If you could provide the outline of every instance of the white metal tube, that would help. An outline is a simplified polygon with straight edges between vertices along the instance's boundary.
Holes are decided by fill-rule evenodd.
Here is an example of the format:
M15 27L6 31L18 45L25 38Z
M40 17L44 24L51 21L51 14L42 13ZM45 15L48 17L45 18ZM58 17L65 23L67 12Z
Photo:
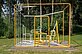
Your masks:
M26 39L26 26L25 28L25 41Z
M42 18L40 18L40 39L41 41L41 36L42 24ZM40 1L40 17L42 15L42 11L41 0Z
M28 10L28 14L29 16L29 6L30 8L29 4L29 0L27 0L28 7L29 5Z
M19 12L19 42L21 43L21 38L22 40L21 33L21 12ZM21 44L19 45L21 46Z
M28 8L28 11L30 7L37 7L35 6L22 6L22 8Z
M38 16L36 17L42 16L46 16L54 14L62 13L64 11L57 11L59 12L48 13L50 14L38 15L22 15L25 17L31 17Z
M24 39L24 34L25 36L24 31L24 24L22 28L23 32L23 41Z
M52 0L52 13L53 13L54 12L54 8L53 4L54 0ZM51 26L53 22L53 14L52 14L51 19Z

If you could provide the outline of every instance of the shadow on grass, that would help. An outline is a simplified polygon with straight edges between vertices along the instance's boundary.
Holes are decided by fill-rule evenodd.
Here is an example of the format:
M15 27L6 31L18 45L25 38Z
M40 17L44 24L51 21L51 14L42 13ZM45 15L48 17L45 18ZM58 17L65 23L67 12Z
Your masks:
M82 46L82 44L80 44L71 46L72 48L73 46L73 48Z

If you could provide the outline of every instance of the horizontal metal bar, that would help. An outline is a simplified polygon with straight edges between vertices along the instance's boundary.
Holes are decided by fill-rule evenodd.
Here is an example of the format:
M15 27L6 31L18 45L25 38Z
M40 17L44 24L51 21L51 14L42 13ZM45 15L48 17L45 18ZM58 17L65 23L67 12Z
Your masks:
M22 6L22 8L34 7L37 7L35 6Z
M33 16L37 17L42 16L46 16L54 14L63 13L63 11L59 11L57 12L52 13L41 15L22 15L25 17L35 17Z
M47 36L47 33L34 33L37 34L46 34Z
M29 5L28 4L15 4L17 5L21 6L20 5L24 6L28 5L29 6L30 5L40 5L40 3L29 3ZM53 5L67 5L71 3L69 3L53 3ZM52 3L41 3L41 5L52 5Z
M25 17L34 17L36 15L22 15Z

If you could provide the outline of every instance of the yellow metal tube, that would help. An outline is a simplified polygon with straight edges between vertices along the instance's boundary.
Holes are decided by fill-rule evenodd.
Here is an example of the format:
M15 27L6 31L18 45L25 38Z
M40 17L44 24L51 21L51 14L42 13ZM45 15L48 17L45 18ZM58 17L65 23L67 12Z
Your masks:
M38 15L34 17L38 17L42 18L42 17L46 18L47 17L48 19L48 16L44 16L40 15L42 16Z
M71 4L69 4L69 31L68 42L69 47L70 45L70 27L71 15Z
M16 5L14 5L14 47L16 44Z
M49 48L50 46L50 19L48 15L48 29L49 41Z
M59 44L59 39L58 28L58 21L56 19L56 26L57 38Z
M36 34L35 29L35 16L34 19L34 46L36 46L36 38L35 40L36 36L35 32Z
M64 40L64 10L63 13L63 29L62 27L63 31L63 42Z
M38 5L52 5L52 3L40 3L42 4L38 3L29 3L29 5L35 5L33 6ZM53 5L69 5L71 3L53 3ZM16 5L23 6L28 6L28 4L18 4Z
M50 19L48 15L48 35L50 35Z
M36 26L36 22L35 24L36 18L37 17L41 18L44 17L44 18L47 17L48 19L48 35L50 35L50 19L49 16L34 16L34 46L36 46L36 34L45 34L47 35L47 33L42 33L44 32L38 33L37 33L36 28L35 29ZM48 37L49 43L49 47L50 45L50 36ZM43 38L43 42L44 44L44 40ZM38 41L39 41L39 40L38 39Z
M44 44L44 38L42 38L42 44Z
M44 33L40 32L42 33L35 33L38 34L46 34L48 33Z
M63 10L63 11L70 6L68 4Z
M40 44L40 37L38 33L39 41Z

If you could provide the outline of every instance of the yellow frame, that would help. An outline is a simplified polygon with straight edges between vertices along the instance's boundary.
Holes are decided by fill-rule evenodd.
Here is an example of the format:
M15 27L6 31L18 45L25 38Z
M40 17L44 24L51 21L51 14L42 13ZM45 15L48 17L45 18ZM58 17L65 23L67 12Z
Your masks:
M16 46L16 5L14 5L14 46Z
M29 5L35 5L33 6L38 5L67 5L63 10L63 41L64 39L64 10L69 7L69 29L68 42L68 46L66 47L70 47L70 23L72 14L71 13L71 4L69 3L40 3L42 4L38 3L29 3ZM26 6L27 5L28 7L28 4L24 4L18 5L20 4L15 4L14 7L14 46L16 46L16 5L22 6ZM60 46L59 48L61 48ZM57 46L57 48L58 48L58 47Z
M37 33L36 31L36 27L35 29L36 25L36 19L37 17L42 18L46 18L47 17L48 19L48 35L50 35L50 20L49 16L38 16L34 16L34 46L36 46L36 34L47 34L45 33L41 32L43 33ZM50 40L49 38L49 42L50 43ZM51 45L49 44L49 46ZM40 40L39 39L39 41L40 41Z

